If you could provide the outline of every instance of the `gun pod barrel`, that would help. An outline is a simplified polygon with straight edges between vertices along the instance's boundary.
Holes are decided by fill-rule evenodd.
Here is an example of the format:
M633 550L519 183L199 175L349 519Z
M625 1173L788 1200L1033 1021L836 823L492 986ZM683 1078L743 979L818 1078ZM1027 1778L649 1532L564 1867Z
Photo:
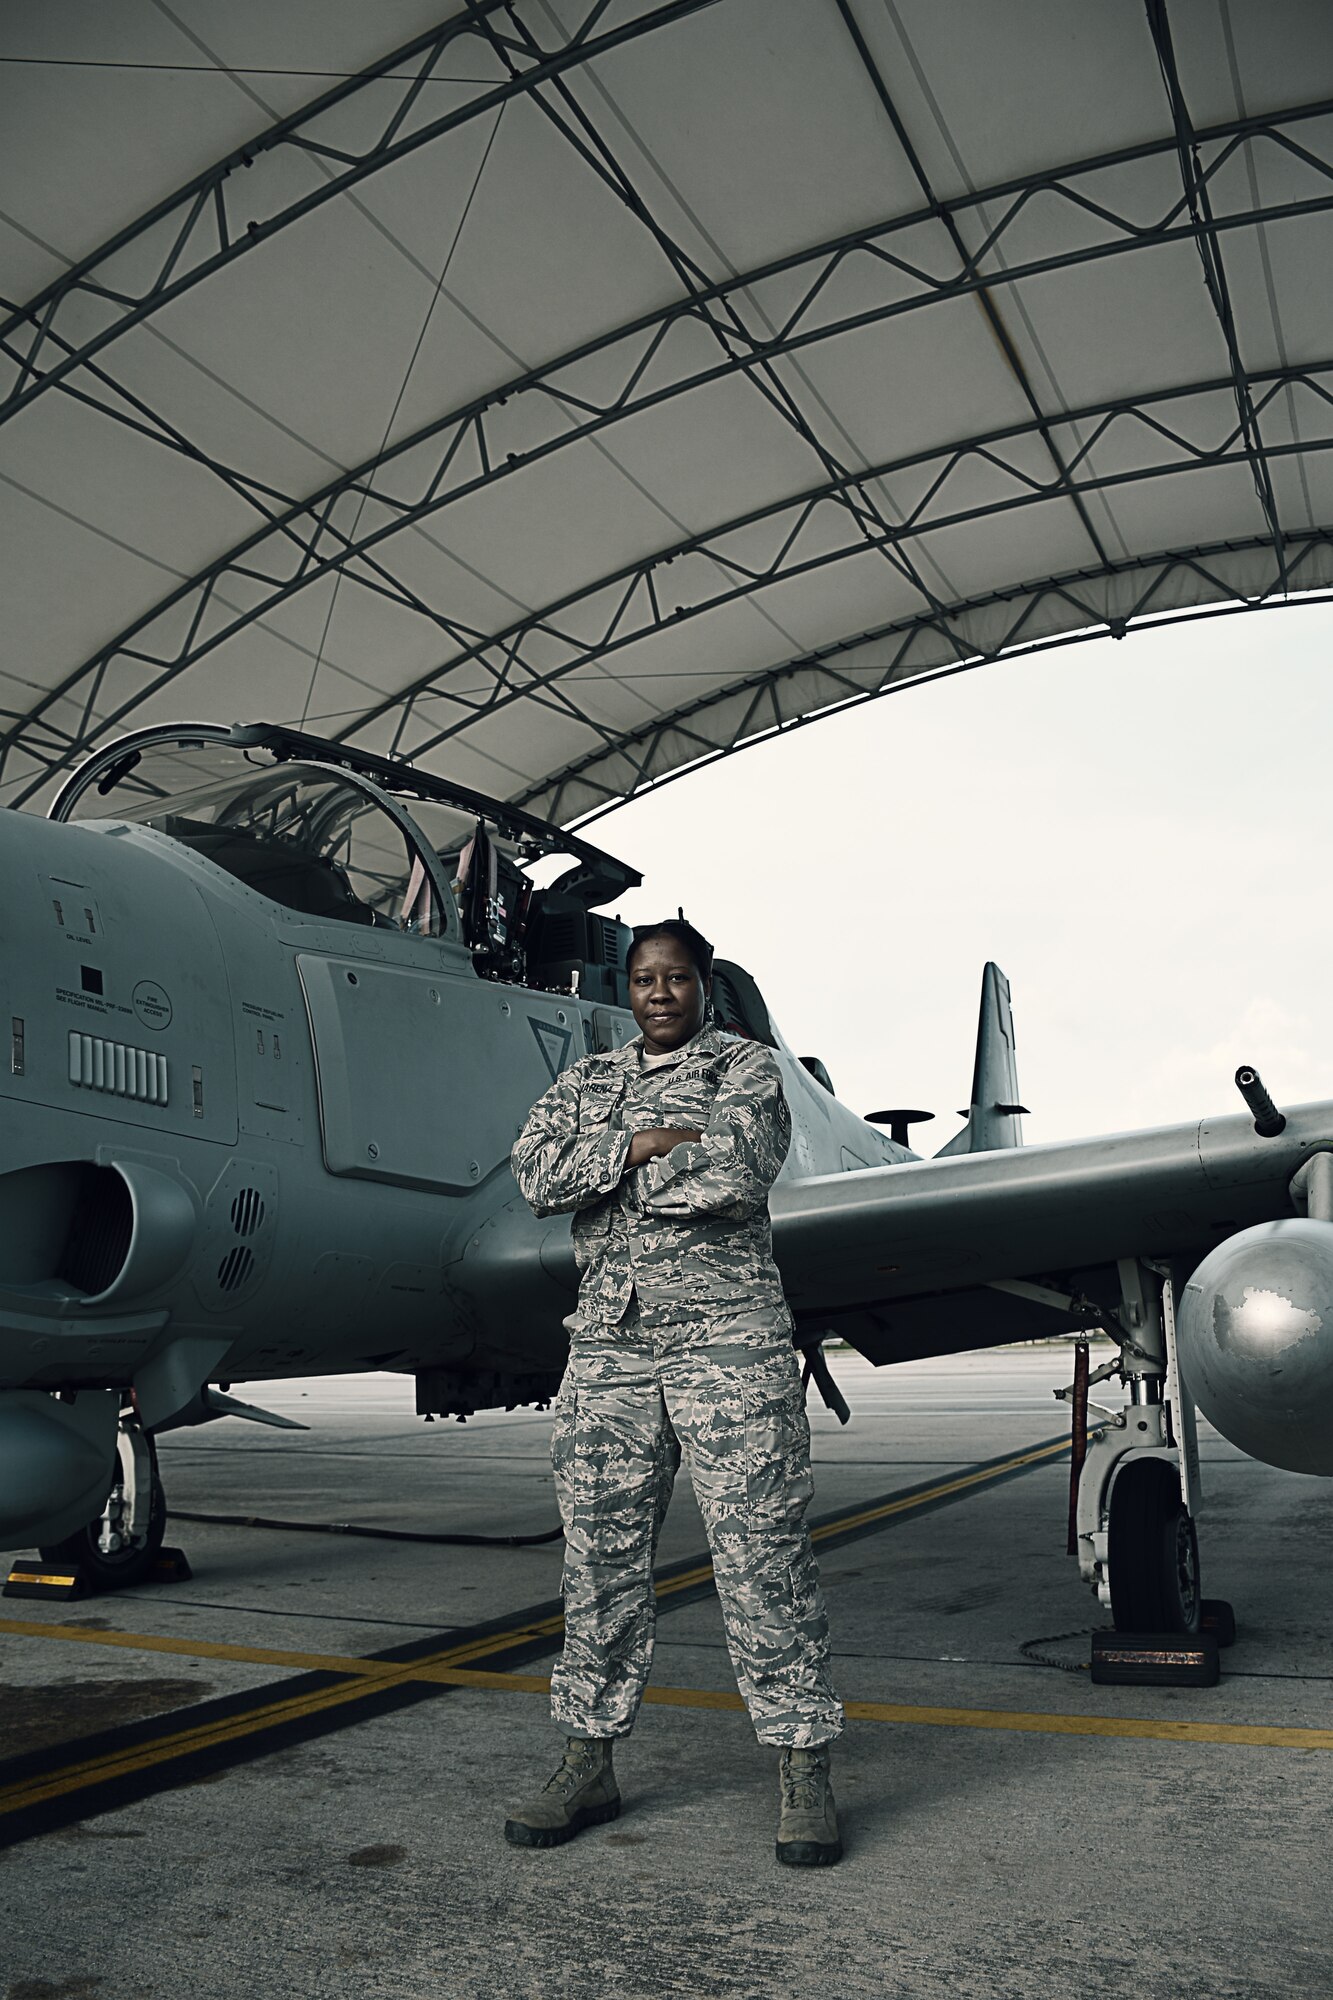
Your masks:
M1278 1110L1257 1071L1243 1064L1235 1073L1235 1082L1254 1117L1254 1127L1257 1134L1263 1137L1275 1137L1285 1129L1286 1117Z

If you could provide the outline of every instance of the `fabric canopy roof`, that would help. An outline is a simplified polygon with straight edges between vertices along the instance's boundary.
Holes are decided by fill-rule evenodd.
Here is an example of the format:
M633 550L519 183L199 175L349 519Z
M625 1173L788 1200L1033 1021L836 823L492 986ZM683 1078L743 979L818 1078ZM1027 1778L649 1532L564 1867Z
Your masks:
M0 800L37 807L88 750L149 721L268 719L404 757L569 824L771 731L957 666L1213 607L1270 604L1333 584L1333 14L1324 0L948 0L283 0L63 0L1 14L0 527L8 570L0 687Z

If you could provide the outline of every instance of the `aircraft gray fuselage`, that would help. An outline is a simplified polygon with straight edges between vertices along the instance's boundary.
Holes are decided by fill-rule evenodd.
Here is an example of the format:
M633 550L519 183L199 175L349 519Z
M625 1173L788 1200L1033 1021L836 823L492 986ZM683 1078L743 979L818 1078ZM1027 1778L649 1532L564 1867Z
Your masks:
M0 816L4 1017L22 1043L1 1073L0 1177L0 1206L0 1387L129 1386L148 1357L181 1338L215 1347L208 1375L242 1379L374 1367L560 1371L563 1316L572 1304L567 1223L536 1225L514 1190L507 1155L528 1109L563 1067L598 1044L620 1045L636 1032L629 1012L478 977L461 942L306 918L278 906L164 834L139 825L61 824L9 812ZM78 1191L57 1181L70 1163L91 1163L127 1176L143 1226L123 1269L102 1293L73 1285L57 1269ZM797 1131L788 1171L810 1175L908 1157L785 1057ZM468 1286L470 1262L511 1237L529 1275L520 1312L498 1314Z
M415 1374L422 1410L456 1411L549 1395L561 1371L576 1281L567 1217L537 1221L515 1191L508 1151L529 1107L568 1062L632 1038L632 1016L573 994L481 977L453 917L443 937L309 916L281 906L166 832L131 821L53 822L0 812L0 944L12 1059L0 1072L0 1441L31 1452L32 1475L13 1473L11 1487L47 1483L72 1527L97 1483L125 1391L148 1430L198 1418L203 1384L383 1367ZM1235 1251L1223 1288L1195 1287L1194 1349L1222 1383L1208 1413L1248 1450L1299 1470L1333 1471L1333 1179L1297 1223L1290 1184L1305 1164L1333 1154L1333 1103L1303 1107L1266 1139L1246 1112L1138 1134L1019 1149L1007 985L988 967L970 1128L934 1160L922 1160L847 1109L778 1042L795 1127L790 1155L772 1198L775 1246L800 1333L841 1332L877 1363L1067 1330L1082 1311L1117 1311L1121 1260L1157 1259L1188 1304L1191 1273L1221 1244ZM1252 1257L1279 1271L1268 1287L1245 1284ZM46 1392L106 1392L62 1410ZM17 1498L5 1518L43 1537ZM1276 1249L1241 1233L1287 1229Z

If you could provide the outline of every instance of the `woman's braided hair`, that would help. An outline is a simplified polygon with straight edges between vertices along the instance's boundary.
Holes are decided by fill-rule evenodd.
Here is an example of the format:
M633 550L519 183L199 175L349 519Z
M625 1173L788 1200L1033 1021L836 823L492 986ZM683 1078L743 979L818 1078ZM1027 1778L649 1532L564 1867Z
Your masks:
M711 976L714 952L711 943L681 915L675 919L667 919L657 923L635 927L626 959L627 971L632 965L634 954L641 945L656 937L669 938L683 946L689 953L702 980L707 981Z

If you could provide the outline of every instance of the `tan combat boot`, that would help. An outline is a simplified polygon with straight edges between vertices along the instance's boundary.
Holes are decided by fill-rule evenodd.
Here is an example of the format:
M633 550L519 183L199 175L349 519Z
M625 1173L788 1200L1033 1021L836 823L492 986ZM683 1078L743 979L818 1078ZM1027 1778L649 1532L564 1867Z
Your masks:
M567 1842L587 1827L613 1821L620 1812L620 1797L612 1766L612 1740L567 1737L561 1765L538 1794L518 1808L505 1820L504 1835L510 1845L544 1848Z
M842 1857L833 1792L829 1780L831 1754L829 1743L809 1748L784 1748L780 1768L781 1806L775 1853L779 1862L796 1866L826 1866L836 1864Z

